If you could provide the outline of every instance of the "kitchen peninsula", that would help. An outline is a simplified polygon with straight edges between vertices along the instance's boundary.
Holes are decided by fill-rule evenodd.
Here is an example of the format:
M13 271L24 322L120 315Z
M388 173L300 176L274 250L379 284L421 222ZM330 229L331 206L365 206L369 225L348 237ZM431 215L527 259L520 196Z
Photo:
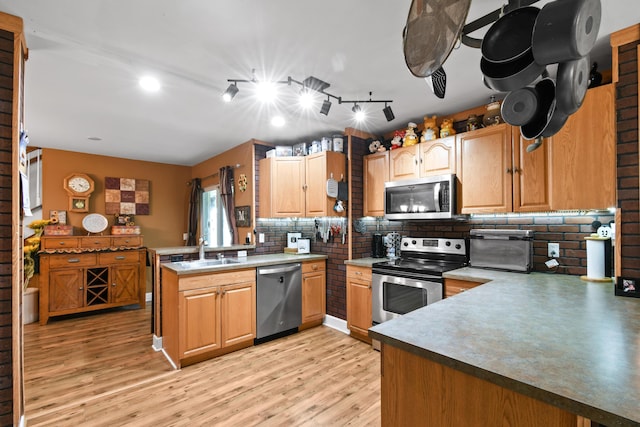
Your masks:
M640 387L640 299L614 296L613 284L585 282L574 276L535 273L519 274L465 268L445 274L452 279L489 282L461 294L373 327L369 336L382 342L382 425L506 425L530 426L539 425L574 426L586 419L612 426L640 426L639 396Z

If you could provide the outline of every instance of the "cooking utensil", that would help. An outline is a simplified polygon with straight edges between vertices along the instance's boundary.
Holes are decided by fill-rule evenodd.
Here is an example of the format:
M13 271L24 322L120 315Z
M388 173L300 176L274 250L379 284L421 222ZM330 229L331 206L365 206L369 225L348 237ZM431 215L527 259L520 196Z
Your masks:
M536 20L532 37L533 54L536 61L541 64L548 64L564 62L579 59L589 53L596 42L601 20L601 5L600 0L557 0L546 4L541 10Z
M539 64L535 61L531 49L523 55L515 60L501 63L494 63L489 61L483 57L481 58L480 67L484 77L485 85L491 89L505 92L519 89L528 85L535 81L545 70L545 66Z
M446 89L446 74L443 67L439 67L431 76L425 78L425 80L432 91L438 98L443 99L445 95Z
M556 86L554 80L550 78L544 78L535 85L535 89L539 104L538 110L530 122L520 127L522 136L526 139L535 139L539 137L547 137L551 136L561 129L569 116L556 108Z
M418 77L426 77L430 76L443 65L459 38L469 10L471 0L412 0L409 10L406 26L403 35L403 49L406 64L412 74Z
M494 63L504 63L516 60L527 54L532 49L531 40L536 19L540 11L537 7L530 6L515 9L499 18L487 31L482 41L481 48L483 58L487 61Z
M521 126L529 123L536 113L538 109L538 98L535 89L530 87L525 87L513 91L508 94L503 101L501 107L501 113L504 120L508 123L514 126Z
M336 198L338 194L338 185L337 181L334 179L332 174L331 176L327 181L326 188L327 196L329 197Z
M542 137L539 137L535 139L533 143L529 144L526 148L527 153L528 152L531 152L535 150L541 146L543 141Z
M590 75L589 56L588 55L579 59L567 62L559 63L556 84L556 94L557 108L564 113L570 115L576 112L582 104L588 88L590 80Z

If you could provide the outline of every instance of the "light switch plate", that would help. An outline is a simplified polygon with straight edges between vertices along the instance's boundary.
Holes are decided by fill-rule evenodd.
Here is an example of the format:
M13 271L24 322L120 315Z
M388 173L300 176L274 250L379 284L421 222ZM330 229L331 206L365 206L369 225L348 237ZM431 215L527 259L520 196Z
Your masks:
M264 233L259 233L259 243L264 243L265 241L265 237Z

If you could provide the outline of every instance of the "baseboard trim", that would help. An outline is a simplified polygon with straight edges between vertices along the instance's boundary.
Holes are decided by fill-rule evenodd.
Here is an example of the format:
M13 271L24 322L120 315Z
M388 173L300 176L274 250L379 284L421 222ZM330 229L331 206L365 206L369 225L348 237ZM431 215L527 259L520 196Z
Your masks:
M163 347L162 337L159 337L154 334L153 337L152 348L156 351L160 351L164 348Z
M350 331L347 327L347 321L330 315L326 315L324 320L323 325L330 327L348 335L349 335Z

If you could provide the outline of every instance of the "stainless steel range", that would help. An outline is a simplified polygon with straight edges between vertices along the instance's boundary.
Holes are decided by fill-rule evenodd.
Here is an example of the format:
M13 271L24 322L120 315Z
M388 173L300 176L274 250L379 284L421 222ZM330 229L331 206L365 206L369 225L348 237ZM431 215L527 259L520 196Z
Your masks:
M422 238L403 237L401 241L401 255L398 259L372 264L372 317L374 324L381 323L443 299L443 282L442 273L467 266L467 249L464 239Z

